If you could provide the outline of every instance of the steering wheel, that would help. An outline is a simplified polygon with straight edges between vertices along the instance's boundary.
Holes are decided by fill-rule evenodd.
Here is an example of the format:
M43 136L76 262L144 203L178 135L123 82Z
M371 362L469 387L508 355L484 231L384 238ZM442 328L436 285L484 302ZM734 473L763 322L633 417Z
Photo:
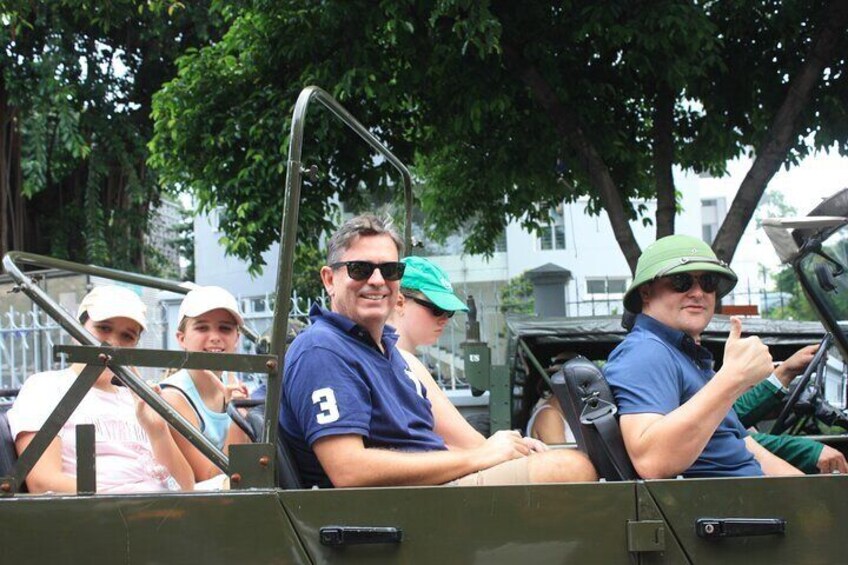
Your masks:
M827 351L832 339L832 335L828 332L821 341L819 348L811 361L806 368L800 379L789 395L780 413L771 428L769 433L773 435L778 435L784 432L787 428L787 421L805 390L807 389L813 374L817 375L817 386L821 387L824 381L823 376L827 360ZM816 394L822 394L824 391L818 390Z
M240 398L233 400L227 404L227 413L231 419L254 443L257 441L256 432L245 417L240 413L239 408L251 408L265 404L265 399Z

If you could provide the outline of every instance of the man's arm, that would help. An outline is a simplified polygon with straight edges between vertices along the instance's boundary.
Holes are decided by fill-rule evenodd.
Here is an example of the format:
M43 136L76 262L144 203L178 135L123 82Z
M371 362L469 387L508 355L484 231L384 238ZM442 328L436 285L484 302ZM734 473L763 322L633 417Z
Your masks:
M416 357L406 352L401 351L402 356L409 366L415 376L427 390L427 397L430 401L434 418L434 431L444 439L446 445L450 448L458 448L467 449L477 447L485 443L485 438L470 425L450 401L444 392L435 381L430 373Z
M774 374L782 384L784 388L788 388L793 379L804 372L804 371L812 360L821 344L814 344L800 349L787 359L778 365L774 370Z
M766 346L756 337L741 338L741 321L737 318L731 318L731 330L726 343L723 367L703 388L685 403L666 414L650 413L624 414L620 419L622 435L629 455L638 473L645 478L659 478L672 477L683 472L691 466L701 453L736 399L747 389L770 374L772 367L771 357Z
M803 472L776 456L760 445L750 436L745 437L746 448L751 452L760 464L766 476L784 476L803 475Z
M673 477L682 473L691 466L702 452L723 419L731 408L734 400L742 391L731 382L714 378L687 402L666 415L651 413L621 415L620 425L625 446L636 470L640 476L647 479Z
M766 379L741 395L738 400L734 403L733 407L742 424L746 428L756 425L760 420L765 419L767 415L775 411L780 407L785 395L781 388Z
M323 437L315 441L312 448L327 475L335 487L396 486L439 485L511 459L527 456L531 450L516 431L500 431L485 441L483 445L473 449L418 452L407 452L365 447L361 435L339 435Z
M819 348L819 343L801 348L785 361L777 365L773 372L776 383L763 381L750 390L745 392L734 404L734 409L745 428L755 425L780 406L785 396L784 390L788 387L792 380L805 370Z

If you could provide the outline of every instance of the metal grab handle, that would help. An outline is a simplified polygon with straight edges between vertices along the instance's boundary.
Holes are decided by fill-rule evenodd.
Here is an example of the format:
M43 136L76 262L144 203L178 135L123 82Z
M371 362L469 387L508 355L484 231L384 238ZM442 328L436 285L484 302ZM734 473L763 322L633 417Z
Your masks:
M400 543L403 537L403 533L401 529L394 527L368 527L346 526L325 526L320 528L319 532L321 545L336 547L351 545L374 544Z
M698 537L708 540L715 540L724 538L772 535L785 535L787 520L779 518L698 518L695 523L695 530Z

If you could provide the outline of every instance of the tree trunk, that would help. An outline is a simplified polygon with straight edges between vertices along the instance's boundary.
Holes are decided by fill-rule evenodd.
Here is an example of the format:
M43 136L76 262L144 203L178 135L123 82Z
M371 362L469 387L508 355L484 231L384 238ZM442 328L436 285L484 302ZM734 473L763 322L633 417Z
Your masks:
M675 233L676 196L673 175L674 151L673 134L675 95L671 88L664 84L658 88L653 127L653 165L655 181L657 203L656 218L656 239Z
M729 263L732 259L742 235L751 219L768 183L780 167L794 143L799 128L798 121L824 68L833 56L835 48L848 23L848 2L841 0L833 0L826 8L818 31L806 60L790 83L786 96L773 121L769 132L763 144L756 148L756 158L742 183L713 244L713 248L718 256Z
M608 215L616 239L632 272L635 272L636 264L641 251L631 228L622 198L601 156L585 134L576 117L563 106L551 87L534 66L525 60L513 46L503 43L502 47L506 64L530 90L533 97L551 117L564 142L570 144L574 150L594 188L598 191L602 204Z
M12 123L5 84L3 70L0 66L0 258L8 252L9 236L9 223L11 216L8 206L11 194L10 189L11 174L10 159L11 155L10 150L11 131Z

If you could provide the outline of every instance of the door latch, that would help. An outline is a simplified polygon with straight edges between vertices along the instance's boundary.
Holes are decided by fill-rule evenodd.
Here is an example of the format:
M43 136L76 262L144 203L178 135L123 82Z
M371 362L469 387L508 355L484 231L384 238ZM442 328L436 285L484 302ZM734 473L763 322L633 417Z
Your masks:
M695 530L698 537L708 540L715 540L724 538L772 535L785 535L787 520L779 518L700 518L695 521Z

